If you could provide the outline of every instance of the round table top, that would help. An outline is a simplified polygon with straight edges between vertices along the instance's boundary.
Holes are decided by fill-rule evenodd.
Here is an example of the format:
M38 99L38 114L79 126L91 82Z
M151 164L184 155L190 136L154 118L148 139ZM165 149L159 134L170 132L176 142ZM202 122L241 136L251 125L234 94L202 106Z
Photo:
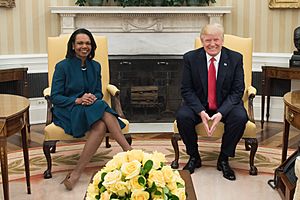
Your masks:
M300 113L300 90L297 90L289 92L284 95L284 100L285 104L288 104L288 106L294 108L294 109L299 111Z
M4 94L0 94L0 120L1 118L3 119L11 117L20 113L20 112L24 112L24 110L28 109L30 104L28 99L25 97L16 95Z

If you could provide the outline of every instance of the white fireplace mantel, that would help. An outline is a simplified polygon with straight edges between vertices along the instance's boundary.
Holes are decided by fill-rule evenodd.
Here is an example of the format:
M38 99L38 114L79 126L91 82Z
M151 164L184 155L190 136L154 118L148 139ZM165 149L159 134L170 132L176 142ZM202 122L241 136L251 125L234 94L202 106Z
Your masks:
M106 35L109 40L109 54L114 55L127 54L125 55L138 54L182 54L193 47L194 38L198 36L201 29L206 23L218 23L223 24L223 15L231 13L231 6L218 6L196 7L131 7L109 6L86 6L82 7L74 6L50 6L51 13L59 14L61 23L61 34L69 34L78 28L86 28L95 34L100 35Z

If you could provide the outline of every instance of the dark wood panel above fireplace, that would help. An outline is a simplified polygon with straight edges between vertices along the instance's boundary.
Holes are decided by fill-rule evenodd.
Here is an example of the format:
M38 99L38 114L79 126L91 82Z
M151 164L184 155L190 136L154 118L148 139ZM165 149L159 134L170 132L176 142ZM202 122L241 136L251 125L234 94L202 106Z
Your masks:
M126 116L131 122L172 122L175 118L175 113L181 102L180 85L183 61L182 60L182 56L154 55L136 55L130 56L126 55L122 56L110 56L109 62L110 66L110 71L111 83L119 87L121 91L121 103ZM134 91L134 98L136 98L136 93L139 93L140 102L134 101L132 99L132 91ZM154 96L158 98L149 100L149 96ZM140 92L136 90L140 88ZM157 92L157 95L152 93Z

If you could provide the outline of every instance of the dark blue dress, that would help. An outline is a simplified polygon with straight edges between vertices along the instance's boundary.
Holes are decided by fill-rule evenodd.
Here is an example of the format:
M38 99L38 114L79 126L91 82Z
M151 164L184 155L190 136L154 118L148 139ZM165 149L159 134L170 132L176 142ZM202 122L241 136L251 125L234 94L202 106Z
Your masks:
M81 59L76 57L65 59L56 64L52 82L51 95L51 100L53 104L53 120L54 124L63 128L66 133L78 138L85 136L85 132L89 130L94 123L103 117L104 112L111 113L118 118L118 114L101 98L103 97L100 71L101 73L101 67L99 63L93 60L86 60L86 70L81 70ZM85 93L92 93L98 98L93 104L88 106L76 105L74 101ZM118 119L121 128L125 128L125 125L122 121Z

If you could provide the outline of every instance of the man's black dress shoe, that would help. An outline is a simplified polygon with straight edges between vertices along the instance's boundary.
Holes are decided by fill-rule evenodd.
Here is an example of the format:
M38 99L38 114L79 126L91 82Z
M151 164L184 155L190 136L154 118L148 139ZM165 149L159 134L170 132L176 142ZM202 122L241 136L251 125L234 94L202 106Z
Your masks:
M223 172L223 177L229 180L234 180L236 179L234 171L233 171L229 165L228 161L218 161L217 164L217 168L218 170Z
M187 170L191 173L190 174L194 173L195 168L200 168L202 166L201 162L201 158L190 157L189 161L188 162L184 167L183 170Z

